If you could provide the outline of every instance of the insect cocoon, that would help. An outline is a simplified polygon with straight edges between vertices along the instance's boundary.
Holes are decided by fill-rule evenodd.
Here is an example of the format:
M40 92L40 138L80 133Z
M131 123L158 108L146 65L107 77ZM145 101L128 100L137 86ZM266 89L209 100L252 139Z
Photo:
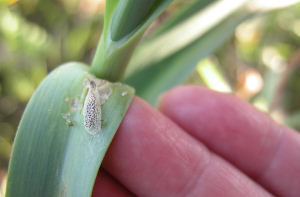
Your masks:
M105 83L104 85L102 80L89 80L88 84L87 85L88 91L84 102L83 111L83 115L84 125L86 129L87 132L93 135L94 135L101 131L101 105L103 105L108 98L111 93L111 89L107 87Z

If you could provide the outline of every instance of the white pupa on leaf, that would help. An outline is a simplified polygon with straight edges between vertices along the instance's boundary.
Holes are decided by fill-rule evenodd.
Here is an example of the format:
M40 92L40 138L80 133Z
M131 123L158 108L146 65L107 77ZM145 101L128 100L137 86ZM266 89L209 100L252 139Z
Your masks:
M102 116L101 105L103 105L109 97L112 91L107 85L108 83L102 80L96 79L88 79L86 86L88 89L87 95L86 95L83 107L83 118L84 124L86 131L90 134L95 135L101 131L101 124Z

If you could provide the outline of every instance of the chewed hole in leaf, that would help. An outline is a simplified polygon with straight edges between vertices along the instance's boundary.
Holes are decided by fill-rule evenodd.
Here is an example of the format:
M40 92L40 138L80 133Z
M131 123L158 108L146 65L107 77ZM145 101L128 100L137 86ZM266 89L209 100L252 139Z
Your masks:
M65 113L62 113L61 115L65 122L68 126L73 126L73 123L71 119L71 113L69 112Z

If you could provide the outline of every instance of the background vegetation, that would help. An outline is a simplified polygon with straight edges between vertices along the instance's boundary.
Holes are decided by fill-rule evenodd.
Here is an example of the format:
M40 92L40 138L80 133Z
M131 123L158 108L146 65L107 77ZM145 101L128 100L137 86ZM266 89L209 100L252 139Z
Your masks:
M90 63L100 35L103 22L104 0L76 0L72 1L64 0L45 0L41 1L35 0L0 0L0 184L6 173L11 147L17 126L25 106L32 93L44 77L58 65L68 61L78 61ZM215 90L225 92L230 92L248 101L261 110L269 114L277 121L300 130L300 2L290 7L262 14L244 22L235 29L234 33L214 54L199 61L195 70L190 76L186 78L185 83L190 83L203 85ZM171 5L149 29L143 39L147 40L161 25L176 13L180 12L185 5L192 3L196 0L175 0Z

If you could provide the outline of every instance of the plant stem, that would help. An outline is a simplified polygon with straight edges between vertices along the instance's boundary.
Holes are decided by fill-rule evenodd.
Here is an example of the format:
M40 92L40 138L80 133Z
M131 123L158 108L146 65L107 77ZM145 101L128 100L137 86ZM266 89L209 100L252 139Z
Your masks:
M125 71L126 67L135 48L147 26L167 7L171 0L138 0L140 1L132 0L111 0L107 2L106 7L105 19L103 32L95 53L90 72L97 77L111 81L119 81L122 77Z

